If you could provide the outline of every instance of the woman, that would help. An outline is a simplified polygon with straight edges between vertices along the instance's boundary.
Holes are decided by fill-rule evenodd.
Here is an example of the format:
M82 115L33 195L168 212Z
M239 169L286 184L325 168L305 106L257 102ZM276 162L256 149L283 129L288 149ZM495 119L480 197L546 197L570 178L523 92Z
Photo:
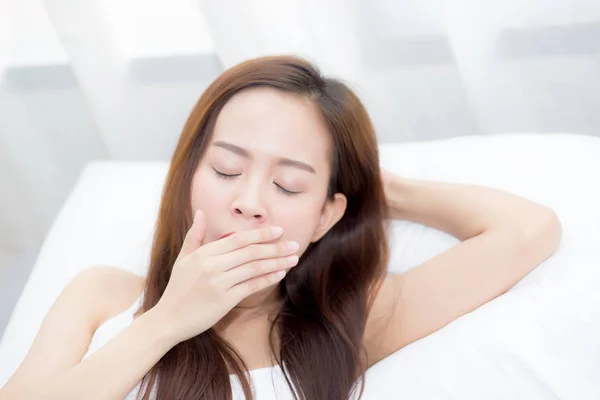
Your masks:
M253 396L245 371L280 365L292 399L294 389L302 399L345 399L358 390L366 369L404 346L426 336L506 291L557 249L562 230L554 212L546 207L497 190L467 185L412 180L380 173L376 138L369 117L357 97L341 82L323 77L307 61L292 57L265 57L244 62L224 72L202 95L187 121L174 154L164 190L148 272L144 279L116 268L96 267L79 274L67 287L50 310L27 357L0 393L0 399L119 399L136 397L166 399L231 399L231 377L240 380L246 398ZM460 244L403 274L386 276L388 256L385 221L387 216L414 221L443 230L463 240ZM107 336L107 344L98 345L99 326ZM133 312L127 323L107 324Z

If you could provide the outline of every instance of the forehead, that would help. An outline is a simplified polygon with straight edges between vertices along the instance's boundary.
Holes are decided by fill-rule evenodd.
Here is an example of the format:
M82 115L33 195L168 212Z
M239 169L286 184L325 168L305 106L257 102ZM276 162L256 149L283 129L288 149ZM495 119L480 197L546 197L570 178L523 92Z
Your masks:
M236 94L227 102L219 114L215 125L212 141L221 140L230 142L259 155L294 158L311 164L316 168L322 168L322 163L328 164L330 149L330 135L318 108L312 101L305 97L271 88L251 88Z

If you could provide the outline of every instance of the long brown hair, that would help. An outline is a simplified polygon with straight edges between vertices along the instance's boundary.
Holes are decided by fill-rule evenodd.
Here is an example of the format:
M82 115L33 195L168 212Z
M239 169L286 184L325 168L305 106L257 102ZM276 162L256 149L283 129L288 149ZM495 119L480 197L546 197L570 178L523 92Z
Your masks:
M384 224L386 209L380 174L377 142L373 127L365 109L354 93L340 81L322 76L314 66L300 58L289 56L271 56L249 60L228 69L206 89L191 112L174 152L162 196L144 294L143 310L148 310L157 304L168 283L172 268L193 219L190 196L192 176L209 142L218 113L229 99L241 90L263 86L297 94L311 99L320 111L330 133L332 142L332 170L328 191L329 200L338 192L347 196L347 206L344 216L325 236L307 248L296 267L292 268L278 287L283 302L270 327L270 345L272 354L282 368L287 383L300 400L345 400L356 390L358 377L363 383L367 360L363 339L367 316L375 293L385 275L388 255L387 235ZM186 400L207 399L214 400L233 399L229 371L234 372L240 380L246 399L252 399L251 385L246 376L247 366L232 346L212 329L202 333L173 347L143 378L141 395L147 400L154 390L158 399ZM279 351L275 351L276 336L279 340ZM360 396L365 387L361 383Z

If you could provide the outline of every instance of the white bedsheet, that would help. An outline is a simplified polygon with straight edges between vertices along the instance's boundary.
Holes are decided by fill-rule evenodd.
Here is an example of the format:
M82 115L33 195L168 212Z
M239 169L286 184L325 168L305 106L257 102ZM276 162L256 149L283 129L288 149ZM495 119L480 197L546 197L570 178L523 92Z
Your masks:
M405 348L374 366L367 372L366 399L600 399L600 150L600 140L582 136L522 134L484 137L468 137L435 142L382 145L382 164L389 169L412 177L480 183L509 190L552 206L563 222L564 232L563 244L558 253L526 277L508 293L454 322L445 328ZM153 226L166 167L166 163L139 163L95 162L86 168L48 234L37 261L0 344L0 386L4 384L24 357L49 307L69 280L81 270L92 265L116 265L143 275L147 264ZM391 272L402 271L455 244L455 239L441 232L412 223L397 222L394 231Z

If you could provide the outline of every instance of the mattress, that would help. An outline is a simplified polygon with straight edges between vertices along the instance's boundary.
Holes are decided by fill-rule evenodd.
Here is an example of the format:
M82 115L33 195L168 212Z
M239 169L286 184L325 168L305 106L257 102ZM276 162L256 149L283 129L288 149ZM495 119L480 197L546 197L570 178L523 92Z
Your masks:
M563 225L563 238L560 250L505 294L453 322L444 328L400 350L367 370L365 399L600 399L600 275L600 139L574 134L515 133L491 136L468 136L437 141L388 144L380 145L381 164L386 168L409 177L482 184L510 191L554 207ZM142 275L146 270L161 190L168 166L166 162L133 162L95 161L87 165L51 227L0 343L0 387L5 383L25 356L47 311L67 283L80 271L93 265L114 265ZM392 255L389 267L390 273L401 272L456 244L457 240L444 232L406 221L397 221L391 234Z

